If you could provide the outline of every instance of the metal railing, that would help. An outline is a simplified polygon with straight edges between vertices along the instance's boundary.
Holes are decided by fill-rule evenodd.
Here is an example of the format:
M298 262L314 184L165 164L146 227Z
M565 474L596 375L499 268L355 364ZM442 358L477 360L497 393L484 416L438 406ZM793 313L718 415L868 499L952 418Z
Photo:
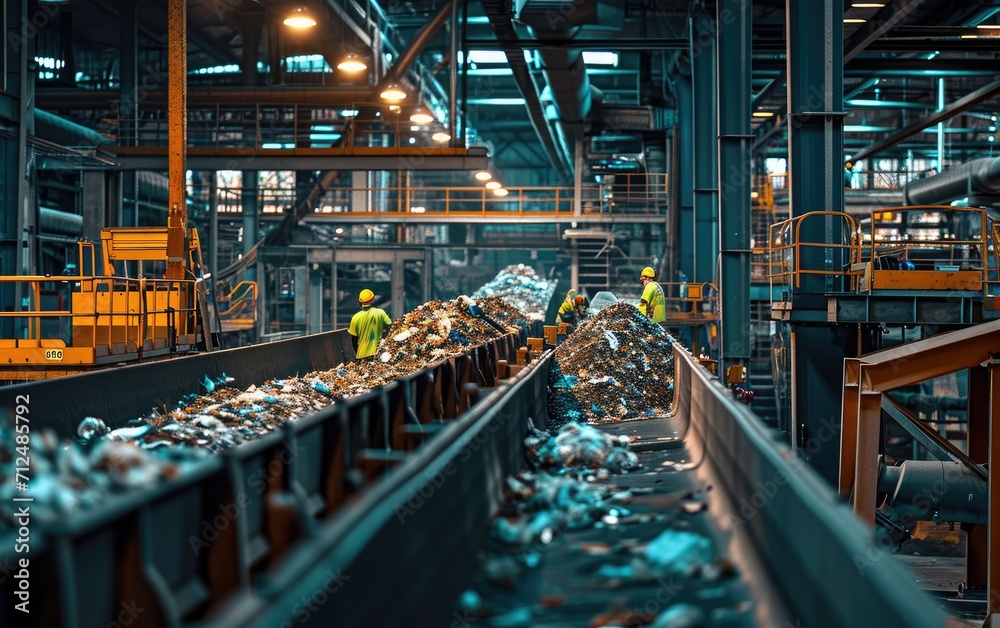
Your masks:
M22 311L0 311L0 321L4 321L3 351L9 352L15 349L107 348L107 355L145 351L173 347L178 338L194 332L195 282L191 280L135 279L101 276L65 276L58 279L44 276L0 277L0 285L11 285L23 304ZM63 309L46 308L45 304L52 301ZM28 364L48 363L29 358ZM116 345L124 346L124 350L115 351Z
M398 186L388 187L340 187L327 189L317 201L313 216L336 217L331 215L350 213L356 218L358 212L380 215L438 214L456 216L496 215L513 218L521 217L570 216L576 213L574 187L543 187L531 186L502 188L507 195L501 196L481 185L460 187L433 186L421 187ZM583 186L581 193L579 215L654 215L666 212L666 175L619 175L600 185ZM257 190L257 203L264 214L281 214L290 211L296 204L296 190L267 188ZM217 188L216 205L220 213L236 216L243 212L243 190L239 187L221 187ZM208 199L207 185L188 186L192 196Z
M777 283L799 288L804 275L816 275L846 279L849 290L856 291L870 261L877 270L914 270L959 272L979 272L984 295L993 292L990 286L999 282L990 276L987 234L1000 235L996 226L989 223L985 210L950 206L911 206L876 210L862 225L847 213L826 211L812 212L771 225L766 261L753 262L755 270L766 264L767 277L773 285ZM802 225L807 221L831 219L840 223L841 241L835 243L820 241L802 241ZM807 251L823 250L824 255L807 255ZM831 263L834 259L845 260L847 264ZM822 264L814 264L813 260L820 260ZM999 263L994 252L995 264Z

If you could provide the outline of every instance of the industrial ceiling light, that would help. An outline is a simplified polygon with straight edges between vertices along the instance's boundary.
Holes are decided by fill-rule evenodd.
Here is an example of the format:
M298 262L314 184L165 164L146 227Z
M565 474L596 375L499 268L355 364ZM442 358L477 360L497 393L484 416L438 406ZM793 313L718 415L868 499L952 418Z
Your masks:
M390 101L400 101L406 98L407 96L406 92L402 90L400 86L394 83L391 83L381 92L380 97L385 100Z
M867 20L863 18L844 18L843 22L846 24L861 24L866 22Z
M368 68L367 64L357 55L353 53L349 53L345 58L345 59L338 64L337 68L343 71L354 73L363 71Z
M852 3L851 6L855 8L871 9L874 8L881 8L885 7L885 3Z
M428 125L434 122L435 118L423 105L419 105L413 112L410 117L411 122L418 125Z
M440 131L436 132L432 135L432 140L439 143L443 143L447 142L451 140L451 135L445 132Z
M317 25L316 20L311 16L306 8L301 6L296 8L294 12L284 19L283 23L287 26L298 29L310 28Z
M754 111L751 115L756 118L768 118L773 116L776 114L772 111L768 111L760 110L758 111Z
M485 170L477 171L474 176L476 180L483 182L487 181L492 179L492 175L489 171Z
M509 193L510 192L506 189L501 187L493 190L493 194L498 197L506 197Z
M498 189L502 187L502 184L498 181L493 180L486 182L485 187L490 190L494 190Z

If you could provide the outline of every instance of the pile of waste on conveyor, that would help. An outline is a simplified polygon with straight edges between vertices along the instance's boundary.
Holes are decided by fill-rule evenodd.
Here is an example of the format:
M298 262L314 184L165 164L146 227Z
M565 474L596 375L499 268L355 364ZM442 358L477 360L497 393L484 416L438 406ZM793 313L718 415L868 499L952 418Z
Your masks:
M651 321L629 303L615 303L583 322L554 352L555 365L552 371L550 401L554 415L597 422L640 418L664 414L669 410L673 395L673 366L672 339L661 326Z
M690 529L684 518L705 510L704 497L691 493L663 496L662 503L671 505L667 511L655 514L633 512L629 505L639 495L648 495L653 489L621 489L614 484L619 474L635 470L640 466L626 436L612 437L588 425L569 420L554 434L531 428L524 442L530 469L508 477L503 485L504 501L490 529L469 588L458 597L454 614L468 624L491 626L584 625L567 623L561 608L570 601L556 592L578 586L594 586L621 591L620 598L645 598L644 588L659 587L666 581L679 590L685 587L714 589L719 581L735 576L733 567L726 559L713 559L710 539ZM648 626L677 628L710 625L743 625L726 623L736 616L731 609L716 609L711 617L698 605L680 602L659 604L652 612L646 605L624 605L602 613L595 608L590 626ZM567 552L585 554L592 585L561 584L543 564L550 560L562 563ZM572 600L576 612L589 602ZM567 540L553 549L555 539L566 534ZM619 539L608 542L586 539ZM574 574L578 580L587 574Z
M519 328L527 326L529 322L529 318L524 312L500 298L495 296L477 298L476 302L484 314L493 320L507 326Z
M77 428L79 442L61 441L52 434L32 434L32 491L37 508L58 515L98 502L101 495L149 485L179 473L183 464L267 435L288 421L317 412L336 400L363 394L394 379L516 329L479 317L476 301L461 297L451 301L431 301L393 322L380 346L375 360L342 364L327 370L272 380L240 390L233 378L222 375L214 379L206 376L201 385L205 392L186 395L174 409L154 410L150 415L131 420L127 426L111 431L99 417L85 417ZM0 495L12 496L15 489L13 435L8 439L1 430L10 430L9 423L0 429ZM524 315L504 306L512 318L524 320Z
M508 266L493 279L474 293L472 297L476 299L495 296L524 313L532 321L543 321L555 287L555 282L547 281L539 277L532 267L521 264Z

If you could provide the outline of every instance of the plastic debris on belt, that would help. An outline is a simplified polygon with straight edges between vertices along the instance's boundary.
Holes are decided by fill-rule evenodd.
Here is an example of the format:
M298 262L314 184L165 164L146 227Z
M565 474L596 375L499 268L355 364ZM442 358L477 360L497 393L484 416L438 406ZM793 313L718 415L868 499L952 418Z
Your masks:
M585 320L553 353L558 368L552 368L550 399L556 414L572 419L599 422L641 418L664 414L669 410L673 396L673 340L660 325L653 323L630 304L620 302L609 306L593 317Z
M273 380L241 390L231 376L204 377L193 392L182 398L174 409L161 408L112 432L99 417L85 417L77 427L78 442L60 440L51 433L32 433L30 478L35 511L60 516L98 503L106 495L156 483L179 473L185 464L269 434L288 421L317 412L337 400L361 394L391 381L517 328L496 327L473 313L480 311L476 302L465 296L451 301L433 301L418 307L394 322L381 343L375 360L342 364L327 370ZM0 494L9 497L2 503L10 505L15 487L15 440L9 423L0 420ZM490 303L483 309L503 319L524 320L526 315L503 303Z
M630 450L628 438L612 438L587 425L573 422L565 425L554 434L529 426L529 432L524 441L527 457L534 469L508 476L504 484L505 501L492 524L487 545L481 558L479 576L492 586L507 590L513 589L519 577L527 570L538 566L543 553L555 537L567 531L603 525L631 513L618 502L615 487L605 482L612 474L638 468L638 459ZM525 605L504 610L488 608L475 590L468 590L461 595L457 603L460 612L471 618L488 617L487 626L534 626L533 610Z
M495 296L524 313L530 321L543 321L556 285L554 281L548 281L540 278L532 267L521 264L508 266L493 279L474 293L472 297L476 299Z

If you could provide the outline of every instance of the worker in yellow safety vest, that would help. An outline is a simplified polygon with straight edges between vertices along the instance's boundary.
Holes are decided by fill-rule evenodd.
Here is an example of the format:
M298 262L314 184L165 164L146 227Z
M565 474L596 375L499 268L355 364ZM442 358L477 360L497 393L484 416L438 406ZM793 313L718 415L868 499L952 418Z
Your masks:
M567 293L565 298L558 310L556 322L557 326L561 322L571 325L575 325L577 317L576 312L575 299L577 295L575 290L570 289Z
M379 341L385 329L393 322L384 310L372 306L376 295L369 289L363 289L359 295L359 302L362 309L353 316L347 332L352 336L352 340L356 353L356 360L364 360L375 355Z
M653 323L661 323L666 321L666 312L664 292L660 284L655 281L656 274L653 268L649 267L645 267L641 272L640 279L643 285L643 290L639 305L640 312L650 318Z

